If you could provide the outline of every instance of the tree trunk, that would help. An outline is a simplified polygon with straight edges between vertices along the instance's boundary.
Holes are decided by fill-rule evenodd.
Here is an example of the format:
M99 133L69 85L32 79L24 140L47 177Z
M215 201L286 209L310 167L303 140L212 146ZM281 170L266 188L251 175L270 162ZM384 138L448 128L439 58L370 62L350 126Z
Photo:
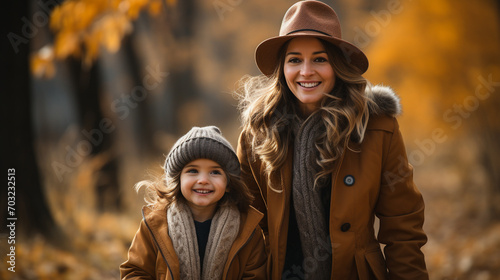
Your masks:
M34 126L32 118L32 107L31 84L29 68L29 39L36 33L36 29L31 29L23 19L33 19L32 14L29 9L31 1L7 1L4 16L10 24L2 24L2 28L4 28L1 53L3 57L2 78L2 106L3 134L1 138L2 154L2 167L0 171L6 178L10 172L14 178L8 181L15 183L15 189L9 189L9 194L5 181L2 190L0 206L0 218L3 225L7 221L15 223L16 235L23 236L39 233L48 239L61 241L62 232L56 224L47 203L41 181L37 158L35 152ZM9 203L12 208L7 208L7 201L15 201ZM7 231L8 227L2 226L1 231ZM10 218L17 218L17 220L6 220ZM12 199L7 197L16 197Z
M99 129L101 122L104 118L101 108L100 77L98 61L94 62L89 69L82 68L82 63L80 59L69 58L68 61L70 66L72 81L74 85L78 110L77 114L79 118L80 126L83 131L92 138L92 149L89 156L96 156L101 153L108 153L103 165L93 166L97 169L92 172L97 177L95 191L98 211L119 211L122 207L119 193L118 170L118 161L117 156L113 150L113 145L114 135L109 133L101 133L95 136L91 132Z
M175 8L166 10L167 16L169 32L170 35L165 36L171 57L167 62L169 74L168 78L169 90L167 94L171 95L172 101L175 106L174 120L172 132L175 134L183 133L185 131L180 131L179 123L179 109L188 102L193 102L199 95L199 90L195 76L195 72L193 60L193 51L194 47L192 42L195 35L195 21L197 14L197 5L196 0L186 0L177 2ZM182 55L188 51L189 55Z
M154 132L154 115L152 115L149 105L150 98L149 93L146 98L137 103L137 116L138 120L136 122L140 124L137 128L137 136L138 142L133 144L137 146L137 150L139 151L139 155L143 158L147 158L151 156L155 156L162 152L155 147L153 136ZM130 75L133 82L133 86L142 86L144 90L143 77L141 76L141 72L144 68L139 60L137 53L133 45L135 32L124 38L122 43L122 47L126 56L127 62L130 67Z

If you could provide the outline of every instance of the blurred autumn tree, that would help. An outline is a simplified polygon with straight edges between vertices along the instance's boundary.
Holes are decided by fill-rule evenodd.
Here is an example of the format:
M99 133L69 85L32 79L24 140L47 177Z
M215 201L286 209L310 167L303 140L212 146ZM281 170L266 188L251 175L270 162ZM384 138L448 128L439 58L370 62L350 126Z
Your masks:
M3 73L2 77L13 77L6 80L5 90L7 101L2 103L2 113L8 116L14 116L7 124L8 138L3 138L2 161L3 169L17 168L17 214L22 221L19 232L28 233L38 232L47 237L53 237L59 233L46 201L34 147L33 123L30 69L34 76L40 78L52 78L56 73L55 61L62 61L67 64L75 91L78 118L82 131L90 132L102 126L103 112L98 57L100 52L104 49L112 53L118 51L126 35L132 32L132 23L144 9L152 15L158 15L166 5L174 6L175 0L120 0L108 1L86 0L69 0L60 4L55 1L42 1L33 6L33 1L15 1L9 4L8 21L15 24L15 29L10 26L6 27L8 41L3 40L1 55L5 56L7 73ZM100 156L101 160L95 173L98 205L101 210L117 210L121 207L117 174L117 157L113 150L116 140L112 133L102 133L98 135L90 135L92 144L90 157ZM41 33L48 23L54 35L53 42L30 54L29 40ZM132 64L135 57L129 40L125 40L126 49ZM63 164L55 167L56 171L66 172L67 167ZM6 217L6 207L2 207L1 216ZM34 11L28 7L35 7L39 9ZM136 82L141 83L141 79L136 77ZM140 76L136 72L134 77Z
M33 27L20 24L13 27L2 23L3 36L1 53L3 57L2 75L2 113L5 133L1 141L2 145L2 172L7 172L8 169L15 169L15 179L16 189L15 193L16 203L14 207L15 213L9 213L6 205L7 201L2 194L2 206L0 212L0 218L5 221L7 216L12 218L12 214L18 218L17 233L21 228L27 233L36 232L48 237L58 237L58 227L52 217L45 197L40 179L40 175L35 154L32 116L31 88L29 66L29 50L28 38L34 31ZM8 2L5 15L6 21L18 23L20 19L29 18L33 14L29 12L30 0Z
M383 82L390 81L390 85L397 89L402 96L404 114L401 120L406 128L405 136L413 141L407 144L410 148L409 156L414 165L437 164L436 169L443 170L452 166L459 169L460 184L464 185L464 191L471 191L477 196L482 196L482 188L487 189L484 199L488 201L488 219L498 219L500 215L499 195L500 191L500 147L497 142L500 137L500 119L495 115L500 105L500 21L498 17L498 1L430 1L402 1L392 13L386 4L371 15L365 27L370 25L379 27L376 38L371 38L369 52L371 68L367 76L374 82ZM438 161L429 160L439 152L443 152L446 147L451 150L446 151L448 158L453 160ZM474 167L476 163L480 163L481 169Z

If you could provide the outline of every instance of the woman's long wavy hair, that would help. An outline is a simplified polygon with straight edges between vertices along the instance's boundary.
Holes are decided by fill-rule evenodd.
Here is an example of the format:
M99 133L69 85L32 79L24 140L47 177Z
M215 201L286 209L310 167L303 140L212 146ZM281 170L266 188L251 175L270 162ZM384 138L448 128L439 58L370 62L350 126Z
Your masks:
M139 193L141 189L144 189L144 199L149 207L150 206L154 209L165 209L176 202L180 202L185 203L186 201L181 191L180 178L181 172L179 172L173 176L167 176L165 171L162 176L158 176L152 175L153 179L141 181L135 184L134 189ZM227 191L218 203L218 206L232 204L237 206L240 212L246 212L253 199L253 197L250 191L239 175L228 173L225 169L224 171L227 177Z
M269 76L244 77L241 82L241 87L238 93L243 130L250 138L253 155L259 158L264 164L269 187L274 191L281 192L281 190L274 188L271 179L271 174L283 166L293 139L290 123L299 118L298 101L287 85L283 70L288 43L281 48L279 62L273 74ZM315 146L319 155L316 161L317 169L315 180L315 185L333 171L335 161L339 159L346 145L349 138L354 141L362 142L370 111L378 112L378 107L372 100L371 86L368 81L360 75L358 70L349 64L344 54L338 47L319 39L325 48L336 77L335 85L331 93L326 93L319 109L313 113L321 116L322 126L315 142Z

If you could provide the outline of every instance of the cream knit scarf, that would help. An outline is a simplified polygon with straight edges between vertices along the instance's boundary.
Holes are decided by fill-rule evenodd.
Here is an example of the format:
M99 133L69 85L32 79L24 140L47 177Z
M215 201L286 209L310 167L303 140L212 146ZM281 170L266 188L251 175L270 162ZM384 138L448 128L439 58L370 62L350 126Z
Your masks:
M200 271L200 261L196 236L196 232L193 217L190 209L185 203L177 202L168 207L167 214L168 232L179 260L181 280L200 280L222 279L223 270L231 247L239 232L240 220L240 214L236 206L221 206L216 212L212 220L210 231L203 264L203 271Z
M317 166L316 161L318 154L315 147L315 140L319 132L321 123L319 114L314 114L303 122L293 122L292 128L295 133L292 182L293 204L296 216L304 259L303 264L305 275L305 279L313 279L317 280L330 279L331 269L332 253L329 234L329 228L326 221L326 211L330 209L324 209L321 197L321 187L330 187L328 186L314 186L314 180L317 172L314 167Z

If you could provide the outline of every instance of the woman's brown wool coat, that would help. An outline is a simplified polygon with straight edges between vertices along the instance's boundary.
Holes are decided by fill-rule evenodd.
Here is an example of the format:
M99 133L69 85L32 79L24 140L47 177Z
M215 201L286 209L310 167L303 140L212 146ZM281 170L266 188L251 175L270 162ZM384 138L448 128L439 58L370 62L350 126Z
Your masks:
M349 142L332 173L331 198L329 228L332 253L332 279L428 279L424 257L420 249L428 239L422 229L424 218L424 204L422 196L414 184L412 166L408 164L405 148L395 115L399 113L399 99L389 88L374 87L375 100L387 114L371 115L363 141L359 143ZM280 182L272 187L283 192L272 191L268 186L262 162L253 156L248 135L242 134L239 139L238 156L242 165L242 176L256 197L254 206L266 214L261 224L266 236L266 246L269 253L268 262L268 278L273 279L282 279L286 252L292 178L292 151L289 151L285 166L273 175L272 182ZM380 220L379 236L375 236L374 225L375 214ZM385 258L382 253L380 243L385 244Z

